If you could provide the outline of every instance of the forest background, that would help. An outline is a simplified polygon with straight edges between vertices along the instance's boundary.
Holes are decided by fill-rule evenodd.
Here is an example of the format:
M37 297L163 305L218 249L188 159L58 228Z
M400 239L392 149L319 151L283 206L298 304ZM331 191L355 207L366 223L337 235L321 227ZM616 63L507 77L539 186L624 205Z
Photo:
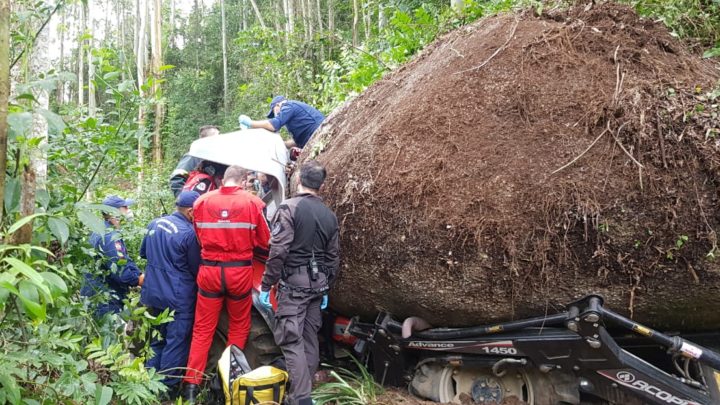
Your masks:
M239 113L258 119L266 115L271 97L280 94L312 104L326 114L411 58L438 35L488 15L519 8L531 8L535 13L568 5L566 1L506 0L214 0L0 0L0 174L0 202L0 357L0 404L86 403L103 405L111 402L132 404L155 403L163 389L159 376L143 367L153 326L169 320L169 313L153 318L138 303L137 293L131 296L127 310L117 317L137 325L128 336L117 318L98 323L87 310L88 303L78 294L84 272L97 272L95 254L86 242L89 231L103 231L98 202L111 193L137 198L136 219L124 226L124 237L134 258L148 220L173 210L172 196L167 185L169 173L197 136L200 125L215 124L224 132L236 129ZM710 59L720 56L720 0L636 0L626 1L642 15L662 21L700 55Z

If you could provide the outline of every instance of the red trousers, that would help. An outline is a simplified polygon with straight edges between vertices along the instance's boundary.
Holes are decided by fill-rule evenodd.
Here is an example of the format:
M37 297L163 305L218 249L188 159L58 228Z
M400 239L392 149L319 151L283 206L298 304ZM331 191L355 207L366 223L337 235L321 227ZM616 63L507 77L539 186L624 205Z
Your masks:
M226 304L229 317L228 346L233 344L244 350L250 329L251 321L252 293L252 280L253 270L252 266L242 267L225 267L201 265L197 276L198 290L192 339L188 361L187 370L184 381L188 383L197 384L201 383L206 366L208 355L223 304Z

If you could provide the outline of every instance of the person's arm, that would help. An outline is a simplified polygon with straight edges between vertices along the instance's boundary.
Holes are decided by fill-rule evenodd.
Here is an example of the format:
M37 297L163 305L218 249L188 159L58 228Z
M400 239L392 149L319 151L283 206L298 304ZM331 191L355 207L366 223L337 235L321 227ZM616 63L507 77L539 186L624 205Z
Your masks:
M107 255L110 260L110 266L111 270L109 275L112 280L118 283L132 286L136 286L140 285L141 272L137 265L128 257L126 248L122 239L117 239L109 242L114 246L106 251Z
M197 158L185 154L180 160L171 175L169 182L171 190L176 198L179 193L180 193L188 177L189 172L195 169L199 162Z
M257 225L253 232L254 243L253 258L261 263L265 264L268 258L269 252L270 231L264 213L264 203L258 202L256 217L255 222Z
M262 120L258 121L252 120L250 122L250 127L253 128L262 128L273 132L277 132L280 128L278 127L277 129L272 125L271 120Z
M273 285L280 280L285 261L289 251L290 246L294 238L294 225L290 210L287 205L281 205L275 215L272 227L270 243L270 250L268 259L266 263L266 268L262 280L262 291L269 291Z
M296 115L297 109L293 105L285 103L281 108L278 114L273 118L266 120L272 128L276 128L276 131L279 131L283 126L287 125L290 120Z
M151 235L151 232L153 232L151 229L154 222L153 220L148 226L147 231L141 243L140 250L139 254L141 258L146 259L147 259L147 248L146 246L148 237L152 236Z
M194 277L197 277L201 260L200 246L197 238L194 232L192 232L188 235L188 239L186 245L187 250L186 253L188 268L191 273Z
M328 280L328 284L332 287L339 273L339 266L340 262L339 257L339 229L336 229L330 240L329 240L326 252L327 265L329 268Z

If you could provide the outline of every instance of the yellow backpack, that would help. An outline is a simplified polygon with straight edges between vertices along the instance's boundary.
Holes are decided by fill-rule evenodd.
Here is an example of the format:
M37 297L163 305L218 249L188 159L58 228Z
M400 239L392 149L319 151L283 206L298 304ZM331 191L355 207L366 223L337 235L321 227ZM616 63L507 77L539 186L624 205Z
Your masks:
M288 372L271 366L262 366L253 370L249 365L242 351L236 346L232 345L224 351L218 363L218 371L225 396L225 405L247 405L271 402L281 404L285 394L285 390L288 379Z

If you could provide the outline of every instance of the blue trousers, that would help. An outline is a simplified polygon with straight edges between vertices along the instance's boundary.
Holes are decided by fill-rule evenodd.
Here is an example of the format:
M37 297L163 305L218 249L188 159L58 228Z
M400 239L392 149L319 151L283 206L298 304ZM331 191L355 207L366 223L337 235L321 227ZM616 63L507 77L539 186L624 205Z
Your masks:
M180 383L185 373L191 341L194 318L194 312L178 312L176 311L172 322L162 324L158 328L161 338L155 338L150 345L155 355L145 363L147 367L152 367L165 376L163 383L169 387L173 387ZM150 312L155 315L159 314L161 310L151 308Z

